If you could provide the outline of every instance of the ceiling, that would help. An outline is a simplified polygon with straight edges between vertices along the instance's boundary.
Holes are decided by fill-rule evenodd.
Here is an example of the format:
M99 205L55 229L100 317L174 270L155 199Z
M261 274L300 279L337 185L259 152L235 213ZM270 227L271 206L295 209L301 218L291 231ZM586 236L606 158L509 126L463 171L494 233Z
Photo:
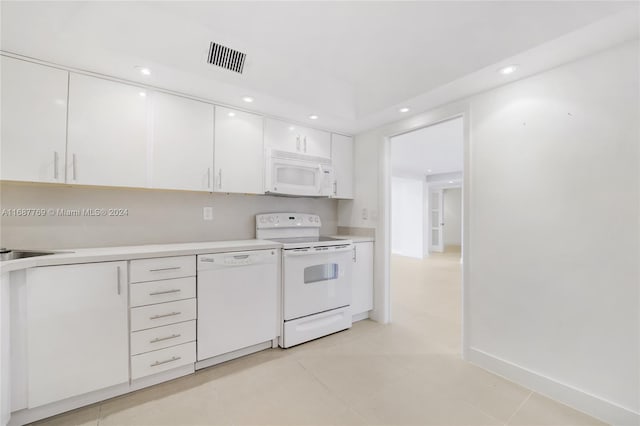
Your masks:
M463 118L457 118L391 138L391 150L392 172L394 176L415 177L419 178L428 175L459 172L463 171Z
M67 2L2 1L1 48L6 51L73 67L167 88L231 105L248 107L240 99L248 94L256 98L250 109L308 123L310 113L321 116L313 125L348 132L356 132L398 119L397 107L408 104L415 113L426 105L417 98L513 56L613 16L634 17L636 38L638 2L594 1L526 1L322 2L191 2L187 1ZM245 71L242 76L204 63L211 40L248 53ZM151 68L152 76L143 77L133 68L139 65ZM491 74L493 85L505 82ZM632 36L628 31L611 42ZM566 48L567 55L575 55L575 49Z

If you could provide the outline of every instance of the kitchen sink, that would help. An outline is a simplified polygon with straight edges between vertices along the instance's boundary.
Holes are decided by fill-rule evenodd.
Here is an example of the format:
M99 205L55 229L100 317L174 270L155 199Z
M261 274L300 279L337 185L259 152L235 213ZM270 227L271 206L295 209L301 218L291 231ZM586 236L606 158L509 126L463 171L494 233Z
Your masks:
M12 250L2 249L0 252L0 261L20 259L41 256L49 255L58 253L60 252L48 251L43 251L21 250Z

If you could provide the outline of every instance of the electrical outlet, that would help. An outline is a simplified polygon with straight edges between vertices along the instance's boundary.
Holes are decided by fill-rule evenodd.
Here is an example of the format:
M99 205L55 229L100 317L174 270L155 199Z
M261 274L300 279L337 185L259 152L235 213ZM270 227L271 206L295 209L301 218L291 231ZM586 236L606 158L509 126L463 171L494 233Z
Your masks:
M368 210L367 208L363 208L362 211L362 218L363 220L367 220L368 218Z
M213 208L211 207L204 207L203 210L203 219L209 221L213 220Z

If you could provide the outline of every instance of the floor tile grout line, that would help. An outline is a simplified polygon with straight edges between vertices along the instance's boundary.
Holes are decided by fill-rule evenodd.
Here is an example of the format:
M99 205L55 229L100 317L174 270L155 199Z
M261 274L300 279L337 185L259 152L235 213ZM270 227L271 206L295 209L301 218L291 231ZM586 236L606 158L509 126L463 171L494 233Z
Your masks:
M509 423L522 408L529 400L535 392L531 391L530 391L526 398L521 402L505 423L505 425L508 425Z

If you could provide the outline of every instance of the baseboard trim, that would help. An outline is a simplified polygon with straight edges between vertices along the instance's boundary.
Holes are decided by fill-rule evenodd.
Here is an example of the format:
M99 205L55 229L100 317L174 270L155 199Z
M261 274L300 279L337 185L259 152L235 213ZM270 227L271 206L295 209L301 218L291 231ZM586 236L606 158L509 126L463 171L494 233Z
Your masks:
M197 370L209 367L225 362L241 357L261 351L272 348L273 346L273 342L274 341L270 340L265 342L254 345L238 350L234 351L224 354L199 361L197 361L195 365L195 369Z
M37 407L19 410L12 413L8 424L10 426L20 426L83 407L100 402L148 387L194 373L194 364L189 364L184 366L138 379L130 383L128 382L74 397Z
M634 426L640 424L640 414L618 405L578 389L559 382L477 349L470 347L466 353L466 360L480 367L564 404L613 425L622 426Z
M352 318L352 322L355 322L367 319L369 319L369 312L371 311L366 311L361 313L353 315Z

